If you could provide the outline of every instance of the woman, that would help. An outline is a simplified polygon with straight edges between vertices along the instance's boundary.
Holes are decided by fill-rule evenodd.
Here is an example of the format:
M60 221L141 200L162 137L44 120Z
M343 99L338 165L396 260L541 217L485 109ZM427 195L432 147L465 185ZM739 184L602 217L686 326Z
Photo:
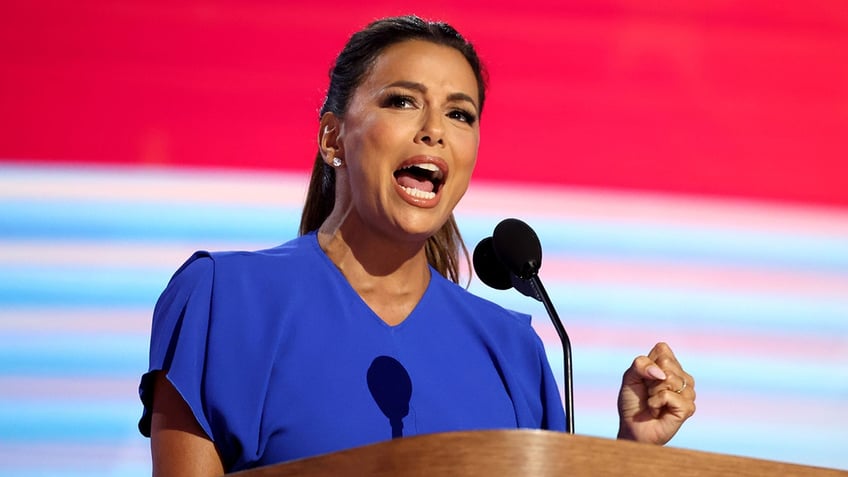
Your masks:
M459 249L468 256L451 213L467 188L476 158L485 93L484 74L474 49L451 27L409 16L379 20L353 36L336 61L319 125L317 155L302 220L300 237L274 249L256 252L197 253L177 271L155 307L150 364L140 389L145 408L140 430L150 436L155 475L213 475L353 447L395 437L456 430L528 427L563 430L565 419L559 394L540 341L526 317L471 295L459 285ZM694 411L694 381L680 366L668 346L659 343L648 355L637 358L625 373L619 400L620 438L664 444Z

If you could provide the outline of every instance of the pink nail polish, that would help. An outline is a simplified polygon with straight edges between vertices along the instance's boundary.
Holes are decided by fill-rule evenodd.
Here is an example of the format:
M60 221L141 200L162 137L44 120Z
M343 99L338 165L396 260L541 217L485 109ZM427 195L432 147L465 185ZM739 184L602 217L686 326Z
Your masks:
M646 369L647 373L652 377L659 380L665 380L667 377L665 373L657 366L652 365Z

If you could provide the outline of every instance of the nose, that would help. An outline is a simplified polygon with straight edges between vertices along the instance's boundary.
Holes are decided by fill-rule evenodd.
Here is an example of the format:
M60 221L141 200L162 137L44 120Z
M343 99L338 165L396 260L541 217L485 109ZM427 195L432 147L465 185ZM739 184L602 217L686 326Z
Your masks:
M416 135L415 142L422 143L431 146L444 145L444 131L442 122L443 116L439 113L434 111L426 114L422 126Z

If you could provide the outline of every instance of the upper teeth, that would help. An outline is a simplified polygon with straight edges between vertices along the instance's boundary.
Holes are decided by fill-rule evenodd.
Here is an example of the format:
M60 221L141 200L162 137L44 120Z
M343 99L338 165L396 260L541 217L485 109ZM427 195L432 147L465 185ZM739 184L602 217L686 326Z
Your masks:
M416 164L405 166L402 168L405 169L415 167L433 172L438 172L439 170L438 166L436 164L430 163L418 163L420 164Z

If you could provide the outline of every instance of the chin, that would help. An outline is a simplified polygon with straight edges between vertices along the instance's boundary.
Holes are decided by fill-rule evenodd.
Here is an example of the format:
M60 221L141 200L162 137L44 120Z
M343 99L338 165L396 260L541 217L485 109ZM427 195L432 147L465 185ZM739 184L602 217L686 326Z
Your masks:
M425 221L407 221L399 223L401 229L410 239L425 241L438 232L447 220L435 221L430 219Z

